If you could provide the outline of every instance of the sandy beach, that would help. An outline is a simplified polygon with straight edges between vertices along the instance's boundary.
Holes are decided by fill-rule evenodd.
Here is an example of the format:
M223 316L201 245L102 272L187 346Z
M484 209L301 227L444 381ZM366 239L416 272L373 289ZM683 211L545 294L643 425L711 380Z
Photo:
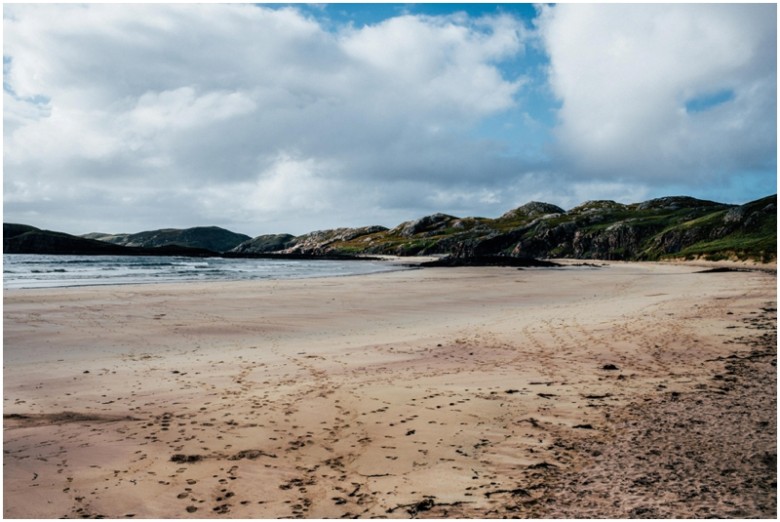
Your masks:
M523 517L546 518L601 517L776 517L776 272L760 271L704 273L694 264L601 263L555 269L475 268L429 268L350 277L259 282L140 285L4 291L4 410L3 513L6 518L158 518Z

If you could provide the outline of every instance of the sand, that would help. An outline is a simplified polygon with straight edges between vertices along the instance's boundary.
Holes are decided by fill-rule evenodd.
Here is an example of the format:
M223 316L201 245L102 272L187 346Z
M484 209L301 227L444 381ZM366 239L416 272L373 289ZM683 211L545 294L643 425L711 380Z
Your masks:
M701 267L682 264L600 263L559 269L436 268L337 278L233 283L196 283L5 291L4 296L4 410L3 515L8 518L142 518L537 517L774 517L776 513L776 274L764 271L697 273Z

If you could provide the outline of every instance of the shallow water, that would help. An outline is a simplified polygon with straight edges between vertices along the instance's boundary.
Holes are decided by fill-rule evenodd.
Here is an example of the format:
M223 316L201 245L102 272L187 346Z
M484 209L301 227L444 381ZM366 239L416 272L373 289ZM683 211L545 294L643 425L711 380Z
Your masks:
M327 277L374 273L399 269L399 267L382 261L340 260L243 259L205 258L149 256L91 256L3 254L3 288L8 289L127 284L162 283L193 281L217 281Z

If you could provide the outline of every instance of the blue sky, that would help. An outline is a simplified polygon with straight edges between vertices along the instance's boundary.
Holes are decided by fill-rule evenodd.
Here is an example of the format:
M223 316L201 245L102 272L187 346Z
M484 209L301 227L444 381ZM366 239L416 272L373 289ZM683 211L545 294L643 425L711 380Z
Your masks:
M217 225L251 235L377 224L388 226L436 212L495 217L532 199L570 208L588 199L612 199L626 203L679 194L738 204L776 192L776 6L772 4L388 4L202 4L140 5L11 4L4 6L4 220L69 232L132 232L157 228Z
M536 15L536 9L533 4L527 3L492 4L488 3L427 3L408 4L400 3L349 3L347 4L280 4L280 7L293 7L320 20L330 20L333 24L332 28L337 30L341 25L352 24L358 27L377 24L389 18L405 15L440 16L448 16L460 11L472 18L501 14L509 14L525 20L532 20Z

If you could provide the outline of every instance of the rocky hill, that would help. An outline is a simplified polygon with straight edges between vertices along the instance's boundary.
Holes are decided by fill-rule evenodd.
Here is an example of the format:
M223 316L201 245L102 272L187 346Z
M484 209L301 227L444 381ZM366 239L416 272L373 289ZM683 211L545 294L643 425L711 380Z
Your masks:
M354 241L359 242L361 238L377 233L382 233L388 230L386 227L378 226L368 226L356 228L340 228L328 230L312 232L295 238L292 243L285 251L285 253L312 255L320 255L334 253L351 254L349 252L334 246Z
M660 198L640 203L626 204L603 200L586 202L567 211L552 204L532 202L507 212L498 218L460 217L439 213L402 223L391 229L380 226L323 230L297 236L286 234L268 234L253 238L216 227L200 227L183 230L167 229L131 234L91 234L86 237L77 237L15 224L4 224L4 253L137 253L164 246L167 251L208 255L218 252L231 257L274 255L322 257L387 254L406 256L435 254L458 259L483 259L496 256L520 259L539 258L566 258L620 260L657 260L669 258L752 259L767 262L777 259L777 221L776 194L742 205L729 205L682 196Z
M175 245L183 247L209 250L215 252L226 252L252 238L246 235L237 233L215 226L208 227L196 227L185 229L163 229L127 234L112 234L92 233L81 237L94 239L118 245L135 247L150 248Z
M266 234L246 241L233 248L231 252L238 254L259 254L275 252L283 252L294 244L295 236L288 234Z
M627 205L611 201L588 201L568 211L551 204L532 202L512 210L495 219L472 217L461 218L445 214L435 214L401 224L392 229L373 227L320 231L293 238L286 236L283 243L273 243L266 235L241 245L234 252L283 253L298 252L316 255L361 254L422 255L441 254L463 259L490 256L504 256L534 258L567 258L625 260L655 260L678 257L686 258L705 257L711 259L737 258L769 261L776 258L776 233L777 221L776 194L739 206L724 204L687 197L668 197Z

